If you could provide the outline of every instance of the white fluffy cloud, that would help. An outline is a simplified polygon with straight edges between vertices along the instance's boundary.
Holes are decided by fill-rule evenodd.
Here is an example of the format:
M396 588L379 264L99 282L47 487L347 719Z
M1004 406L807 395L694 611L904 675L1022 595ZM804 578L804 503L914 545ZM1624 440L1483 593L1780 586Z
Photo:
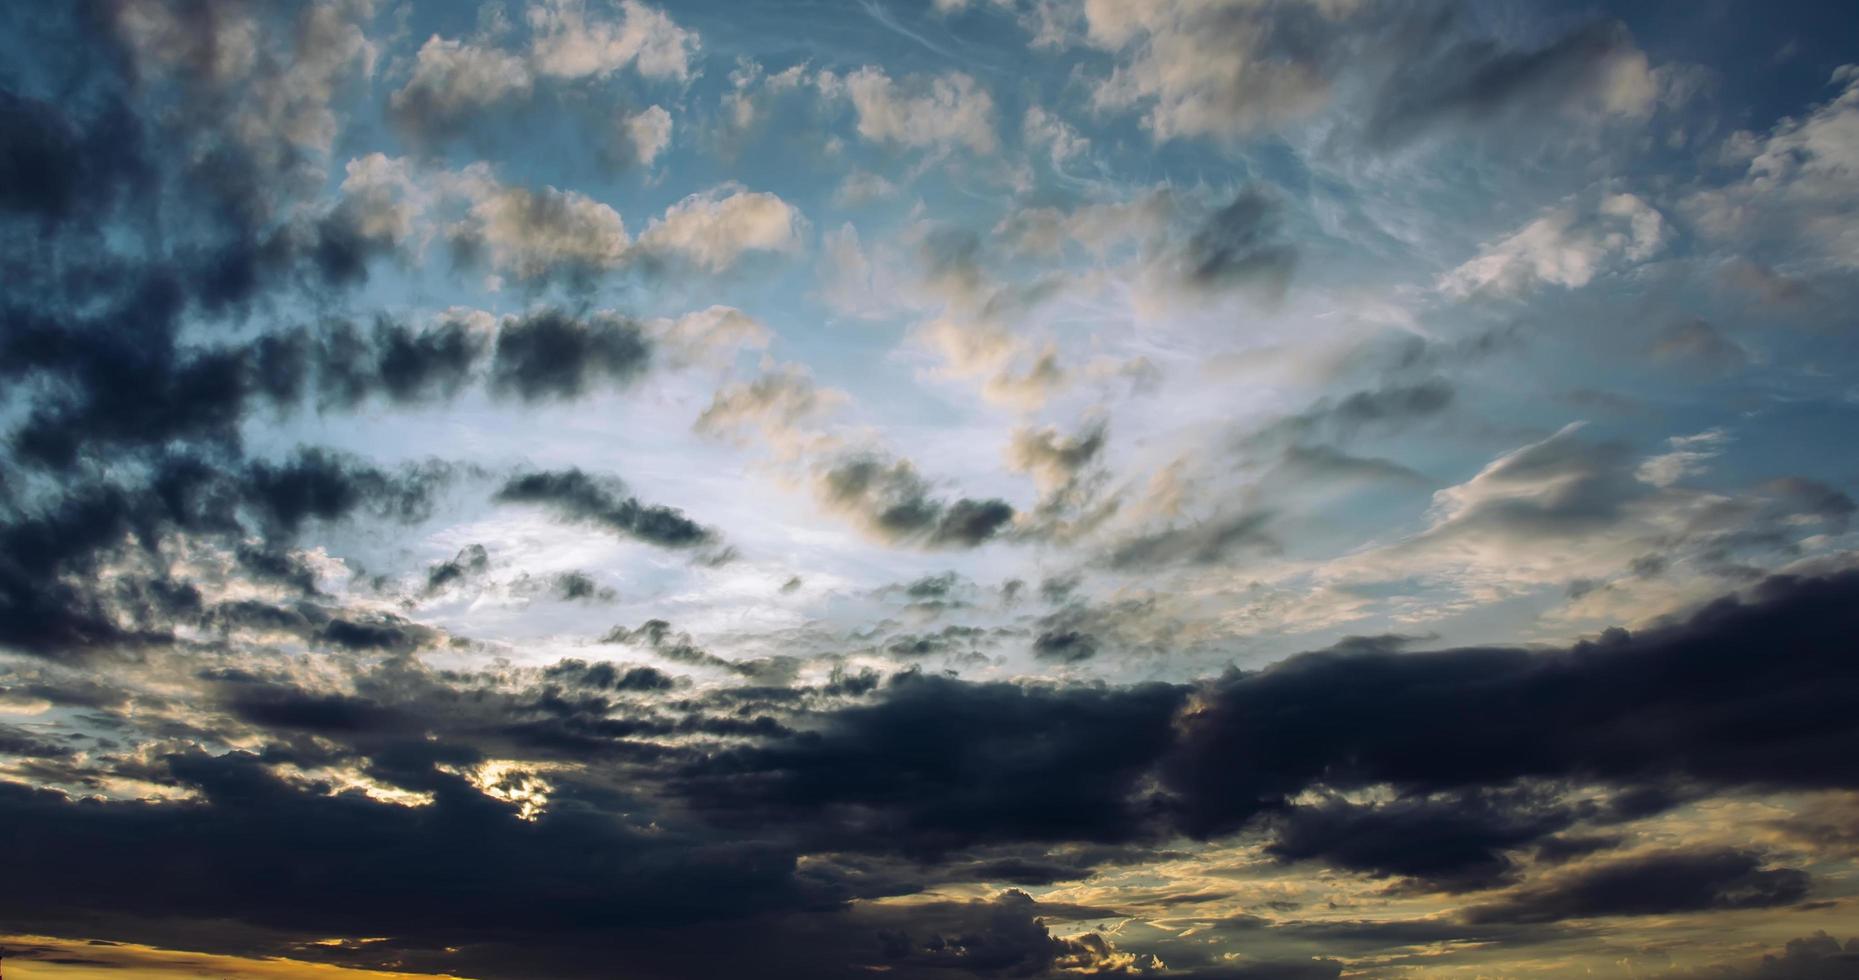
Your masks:
M672 131L672 119L668 111L657 104L626 118L624 125L625 135L633 150L635 158L644 166L650 166L670 144Z
M857 116L857 132L866 140L914 147L945 148L964 146L978 153L993 153L997 147L995 102L972 77L956 71L929 78L911 77L897 83L880 68L866 66L840 78L823 72L820 78L821 91L831 94L842 92L851 100Z
M1639 197L1625 193L1608 195L1589 213L1569 204L1552 208L1514 233L1485 246L1479 254L1442 277L1439 284L1446 293L1462 296L1474 294L1515 295L1546 284L1578 289L1600 275L1647 260L1663 249L1667 236L1663 216Z
M621 215L610 206L576 191L546 187L536 190L496 183L486 173L470 174L462 184L472 201L466 219L452 228L452 239L464 246L482 249L492 267L512 271L521 279L538 279L561 269L597 270L617 266L626 256L629 240Z
M1742 131L1731 138L1726 153L1745 167L1740 181L1702 192L1685 201L1685 211L1707 236L1741 246L1774 247L1783 257L1812 266L1859 269L1859 64L1837 69L1831 80L1843 86L1838 96L1799 118L1785 118L1764 136Z
M1144 108L1144 123L1158 141L1179 137L1231 136L1308 113L1322 106L1329 98L1329 82L1320 66L1303 52L1275 45L1273 18L1280 12L1268 5L1232 0L1166 0L1136 3L1123 0L1087 0L1084 6L1087 44L1124 54L1124 61L1094 87L1093 102L1100 109ZM1340 0L1310 4L1323 17L1340 16L1356 5Z
M538 74L567 78L604 77L630 64L644 77L685 80L690 74L690 60L699 48L698 35L677 25L665 12L634 0L623 0L617 5L618 17L611 15L615 5L598 0L592 13L586 0L542 0L528 7L527 18L532 32L531 59Z
M746 251L789 251L799 245L799 231L803 220L797 210L772 193L747 191L736 185L725 185L710 191L692 195L669 208L662 218L654 220L638 240L641 247L655 252L676 254L709 271L719 271L731 265Z
M434 122L449 120L510 98L527 95L533 88L533 77L526 61L501 50L433 36L419 48L411 77L401 89L392 95L390 105L398 112L415 115Z

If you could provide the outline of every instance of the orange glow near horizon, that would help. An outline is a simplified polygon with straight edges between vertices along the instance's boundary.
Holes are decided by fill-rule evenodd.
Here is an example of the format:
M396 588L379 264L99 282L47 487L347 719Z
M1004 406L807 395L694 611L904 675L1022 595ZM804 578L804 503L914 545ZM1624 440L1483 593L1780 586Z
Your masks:
M180 951L129 943L96 943L91 941L28 935L0 935L0 948L6 951L4 969L7 980L127 980L131 978L211 978L215 980L389 980L393 978L419 978L423 980L470 980L449 975L395 972L353 968L282 958L256 958Z

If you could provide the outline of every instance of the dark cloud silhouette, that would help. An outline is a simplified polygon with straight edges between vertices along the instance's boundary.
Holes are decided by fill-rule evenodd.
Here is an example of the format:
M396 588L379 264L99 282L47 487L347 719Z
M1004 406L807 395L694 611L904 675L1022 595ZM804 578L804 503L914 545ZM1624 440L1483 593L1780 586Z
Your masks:
M160 459L146 481L81 480L67 483L52 498L5 498L0 534L0 645L45 655L76 654L113 644L134 645L171 640L173 622L200 615L198 592L191 585L163 577L98 579L95 573L129 544L152 553L175 532L237 545L243 561L306 592L315 590L310 572L270 547L253 548L243 541L250 534L275 544L289 541L311 520L332 521L363 517L402 522L420 521L427 515L434 493L450 478L449 468L434 463L385 470L344 454L310 448L275 462L257 460L236 469L218 468L193 456L177 455Z
M1136 792L1139 777L1171 738L1169 721L1186 692L1173 686L1151 685L1122 690L1025 687L1009 684L967 684L936 677L906 674L891 682L881 703L838 711L815 736L782 744L724 752L681 775L682 790L726 821L757 820L762 813L782 814L784 820L817 820L821 814L842 813L854 823L825 832L838 837L836 845L931 854L984 841L1127 840L1142 836L1157 804Z
M573 686L620 692L630 691L653 692L669 690L676 686L676 679L651 667L641 666L625 667L606 662L592 663L576 659L565 659L543 670L543 676L550 680Z
M1602 916L1654 915L1714 909L1749 909L1791 904L1805 898L1811 880L1805 872L1791 868L1767 868L1761 855L1747 851L1726 849L1695 852L1671 851L1624 858L1574 870L1518 890L1496 902L1472 906L1465 914L1473 922L1546 922Z
M1202 835L1232 829L1320 780L1337 787L1388 784L1412 790L1450 790L1533 778L1587 778L1635 786L1681 778L1726 786L1831 787L1851 784L1836 761L1859 745L1859 730L1837 706L1859 680L1844 633L1855 624L1848 600L1859 592L1859 572L1816 579L1773 578L1754 590L1752 601L1718 600L1686 621L1636 634L1612 629L1595 642L1551 652L1493 649L1404 652L1334 650L1297 656L1257 673L1234 673L1212 684L1164 768L1165 782L1177 795L1185 828ZM1750 657L1758 649L1788 650L1788 656Z
M457 394L469 379L484 350L484 339L473 327L452 318L426 330L416 330L403 323L383 318L376 321L370 335L364 335L350 324L337 323L314 339L320 404L350 408L376 394L401 404L448 399Z
M688 689L658 668L565 660L545 667L460 674L393 656L333 687L252 671L212 674L210 704L263 739L269 758L353 766L395 787L434 795L418 808L283 781L257 756L173 756L164 777L201 794L193 802L76 804L50 793L0 787L0 815L32 846L8 849L3 870L40 904L3 910L17 923L80 908L125 924L151 914L228 920L305 935L393 933L387 956L458 945L484 976L524 975L535 968L498 960L491 936L546 937L563 977L597 973L582 951L624 948L707 922L823 929L818 911L855 894L905 894L961 872L1008 880L1064 880L1118 856L1046 860L1013 847L1119 845L1139 854L1181 831L1206 837L1254 827L1271 855L1448 891L1502 887L1431 929L1442 936L1550 926L1564 920L1790 905L1809 895L1807 874L1740 849L1606 855L1621 839L1601 831L1711 791L1852 786L1851 636L1859 574L1777 580L1666 626L1561 650L1404 650L1384 642L1355 643L1191 685L978 683L931 675L835 677L830 685L762 684L752 666L718 659L661 620L609 636L677 664L722 666L751 680L744 688ZM889 923L892 939L823 937L818 971L881 961L931 970L998 954L1004 971L1096 954L1067 945L952 936L927 907ZM392 618L249 603L214 614L253 627L401 653ZM484 759L553 759L542 813L529 823L461 777ZM150 871L99 901L94 884L128 866ZM388 892L353 905L328 900L361 882ZM623 794L582 766L593 759L626 775ZM253 867L297 887L257 891L246 875ZM1330 794L1369 786L1394 791L1378 803ZM500 857L460 871L451 856L482 850ZM1330 961L1257 965L1258 970L1330 970ZM861 854L900 865L880 876L859 870ZM159 874L156 855L196 868L192 875ZM1607 786L1598 801L1568 796L1569 785ZM433 879L449 882L442 899L412 900ZM53 861L80 839L96 854ZM796 872L800 854L837 854ZM240 828L235 846L217 841L220 826Z
M586 573L578 571L568 571L551 578L551 587L556 598L566 601L591 601L610 602L618 596L616 590L601 585Z
M828 505L853 517L873 533L887 540L920 544L930 547L975 547L997 536L1015 519L1015 509L1004 500L963 498L944 500L934 497L934 490L909 461L864 454L837 460L819 472L820 493Z
M1766 953L1753 962L1721 964L1694 971L1677 972L1663 976L1663 980L1793 980L1851 980L1859 975L1859 937L1850 938L1844 943L1824 932L1789 940L1779 953Z
M143 139L140 123L123 103L112 101L97 109L89 119L77 120L65 114L67 108L0 88L0 209L55 222L109 210L118 196L150 181L151 164L143 157Z
M665 548L691 548L713 543L716 535L674 508L644 504L626 492L624 485L615 480L592 477L578 469L533 472L510 478L496 494L498 502L532 504L546 507L565 520L599 526L623 535Z
M1356 804L1339 799L1291 808L1272 820L1273 835L1266 852L1283 861L1317 860L1327 865L1377 876L1401 876L1449 890L1490 887L1508 878L1515 870L1508 853L1568 827L1578 816L1573 810L1544 795L1470 792L1434 797L1405 798L1378 804Z
M427 593L436 593L454 584L462 582L481 574L490 568L488 551L481 544L471 544L462 549L454 558L435 564L428 569L426 588Z
M650 343L634 322L603 313L578 319L558 310L545 310L505 323L497 335L490 379L495 391L512 394L526 401L579 398L599 384L624 385L643 373L652 353Z

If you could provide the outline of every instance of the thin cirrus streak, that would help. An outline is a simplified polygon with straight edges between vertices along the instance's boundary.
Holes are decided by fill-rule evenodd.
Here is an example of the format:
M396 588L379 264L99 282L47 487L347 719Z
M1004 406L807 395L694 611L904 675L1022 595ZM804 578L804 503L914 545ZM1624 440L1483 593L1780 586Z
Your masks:
M1859 297L1859 21L1838 6L1506 8L1428 0L865 0L853 5L647 1L89 0L0 11L0 792L0 956L10 977L935 978L1859 977L1859 693L1853 308Z

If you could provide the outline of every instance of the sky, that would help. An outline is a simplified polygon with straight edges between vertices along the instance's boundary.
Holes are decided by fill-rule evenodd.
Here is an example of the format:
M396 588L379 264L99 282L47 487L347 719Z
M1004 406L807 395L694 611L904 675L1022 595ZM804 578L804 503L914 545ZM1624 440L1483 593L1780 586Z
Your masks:
M1859 325L1859 11L1836 3L1462 3L1373 0L82 0L0 4L0 954L10 977L601 978L1628 978L1859 978Z

